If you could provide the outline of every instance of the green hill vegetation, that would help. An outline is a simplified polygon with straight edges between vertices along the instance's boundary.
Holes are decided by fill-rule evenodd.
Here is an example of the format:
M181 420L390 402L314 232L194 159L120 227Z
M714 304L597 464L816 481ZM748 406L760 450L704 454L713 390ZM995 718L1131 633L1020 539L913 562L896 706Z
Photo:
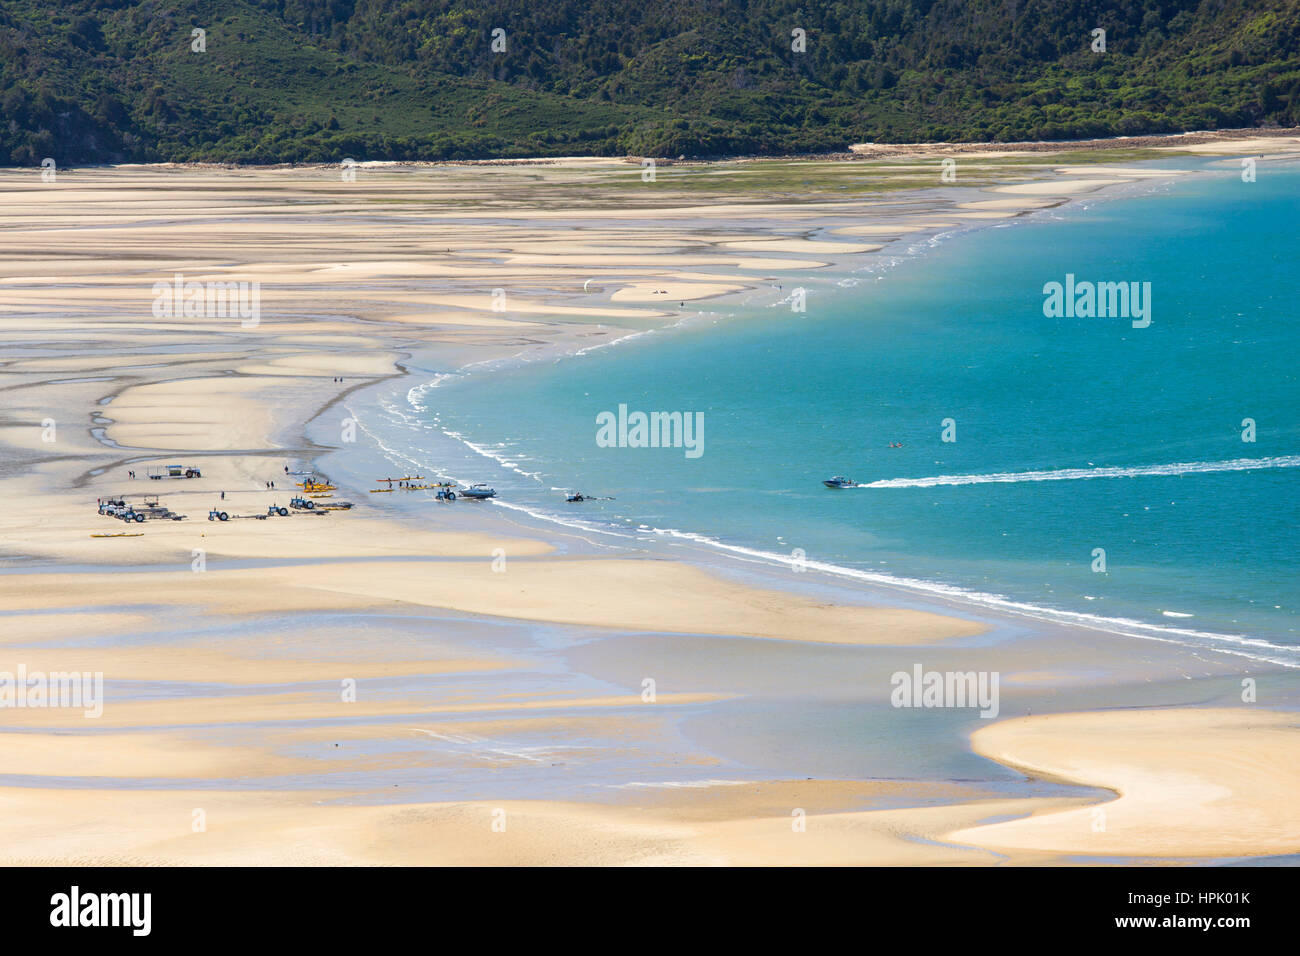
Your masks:
M584 154L686 156L827 152L858 142L1071 139L1249 126L1300 126L1300 3L1280 0L1140 0L1084 2L1073 0L690 0L641 4L617 0L94 0L7 0L0 8L0 164L160 161L292 162L379 159L456 159ZM1105 29L1105 52L1093 52L1097 28Z

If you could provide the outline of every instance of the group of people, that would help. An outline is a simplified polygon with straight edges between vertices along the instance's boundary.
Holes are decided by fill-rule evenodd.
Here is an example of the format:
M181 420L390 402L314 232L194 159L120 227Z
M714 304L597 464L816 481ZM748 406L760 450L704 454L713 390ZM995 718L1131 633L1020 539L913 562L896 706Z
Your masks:
M269 490L275 490L275 484L273 480L265 481L265 487ZM135 479L137 474L132 470L128 470L128 477L131 479ZM221 499L225 500L225 493L223 490L220 494ZM290 471L286 465L283 470L287 475ZM341 379L336 379L337 381L341 381Z

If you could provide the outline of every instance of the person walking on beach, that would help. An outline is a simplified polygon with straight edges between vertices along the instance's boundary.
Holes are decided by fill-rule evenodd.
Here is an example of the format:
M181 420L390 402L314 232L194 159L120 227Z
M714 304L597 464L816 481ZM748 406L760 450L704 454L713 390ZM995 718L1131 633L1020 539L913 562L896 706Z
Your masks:
M220 499L224 501L225 499L225 492L221 490L220 495Z

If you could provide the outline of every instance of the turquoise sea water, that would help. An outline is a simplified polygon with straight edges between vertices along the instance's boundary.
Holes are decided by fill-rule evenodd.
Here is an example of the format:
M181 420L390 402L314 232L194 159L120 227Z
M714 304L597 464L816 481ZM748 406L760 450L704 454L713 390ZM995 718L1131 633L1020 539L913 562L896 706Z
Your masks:
M457 375L411 392L419 415L464 443L459 459L441 447L428 466L462 480L491 480L508 503L571 521L635 532L680 535L869 577L887 575L1053 611L1118 619L1137 632L1227 647L1280 662L1300 664L1300 566L1297 494L1300 466L1299 170L1261 167L1257 183L1243 183L1235 172L1200 176L1133 196L1077 205L1007 226L969 232L835 281L791 274L765 300L723 310L727 318L664 330L558 361ZM1075 279L1151 283L1151 325L1135 329L1128 318L1045 318L1043 285ZM622 405L633 411L704 412L703 455L689 459L683 449L599 447L596 417ZM807 312L796 313L779 300L800 282L810 287ZM558 489L576 489L617 499L566 505ZM841 473L869 486L831 491L820 480ZM1256 441L1241 440L1246 417L1256 421ZM955 421L955 442L942 441L944 419ZM1105 572L1095 571L1097 548L1105 551Z

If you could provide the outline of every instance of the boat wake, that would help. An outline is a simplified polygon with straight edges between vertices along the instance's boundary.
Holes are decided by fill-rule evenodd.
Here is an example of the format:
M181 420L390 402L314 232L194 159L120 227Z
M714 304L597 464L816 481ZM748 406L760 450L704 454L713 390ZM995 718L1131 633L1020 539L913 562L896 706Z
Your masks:
M1026 482L1155 476L1174 476L1188 474L1227 472L1300 467L1300 456L1280 456L1266 458L1174 463L1158 465L1119 467L1098 467L986 474L948 475L918 478L885 479L856 485L857 488L873 489Z

